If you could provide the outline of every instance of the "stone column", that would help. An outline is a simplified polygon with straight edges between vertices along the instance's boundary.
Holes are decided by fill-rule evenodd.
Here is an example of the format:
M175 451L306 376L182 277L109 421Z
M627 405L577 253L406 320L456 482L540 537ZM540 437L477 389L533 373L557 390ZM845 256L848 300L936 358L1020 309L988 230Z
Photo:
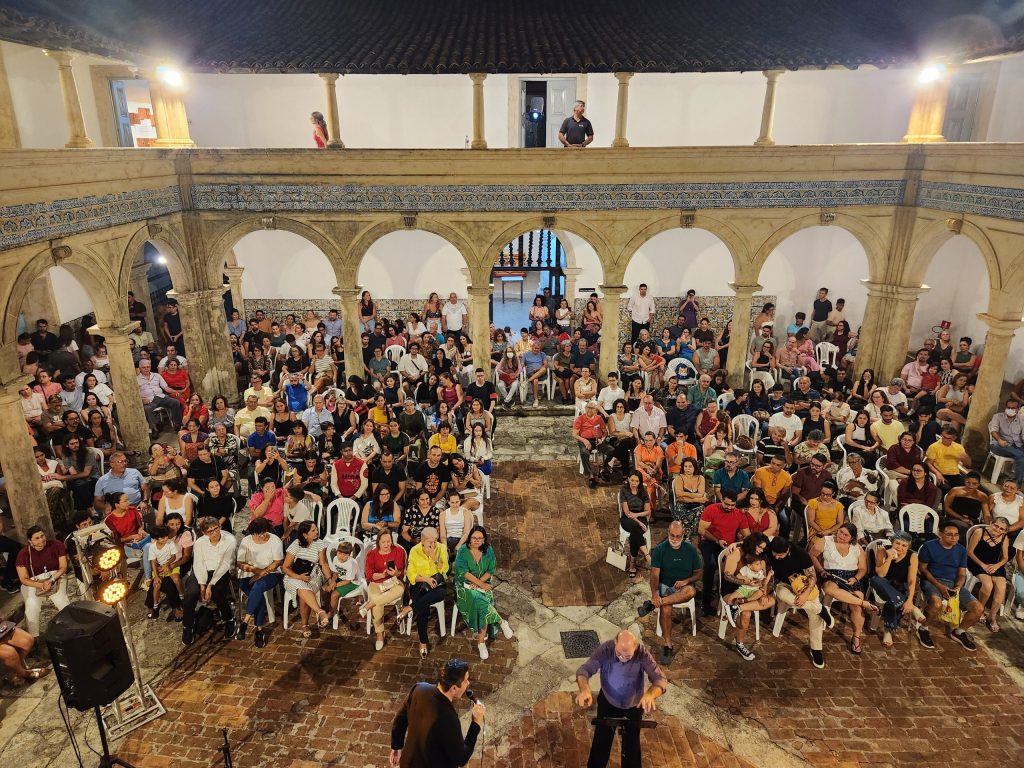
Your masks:
M487 143L485 137L484 108L484 99L483 84L487 76L485 73L470 73L470 77L473 84L473 136L470 147L472 149L487 149Z
M601 285L600 290L603 295L602 304L603 326L602 325L599 364L599 376L602 381L606 380L607 374L612 371L617 369L617 355L619 347L620 310L622 294L626 292L628 286L622 285Z
M215 395L223 395L232 405L238 402L237 379L227 333L223 299L226 285L211 289L182 293L170 290L167 296L178 301L185 344L185 356L188 362L188 370L193 389L199 393L208 405Z
M727 367L729 378L735 388L743 386L745 373L745 365L747 358L747 351L751 336L751 320L752 298L753 294L764 289L759 284L747 285L730 283L730 287L734 290L735 294Z
M73 54L66 51L48 51L44 53L56 62L70 138L64 147L68 148L91 148L95 146L94 142L87 136L80 99L72 66Z
M223 269L223 274L227 277L233 307L238 310L242 318L245 318L244 302L241 287L244 268L236 266L228 266Z
M629 82L634 73L616 72L614 76L618 82L615 128L615 136L612 142L611 147L628 147L629 143L626 135L628 111L628 90Z
M340 115L337 96L336 85L339 75L335 73L320 73L319 77L324 81L325 91L326 119L329 132L327 147L332 148L345 148L341 139L340 122Z
M102 326L98 325L90 328L90 333L103 336L110 362L110 385L114 391L120 438L129 451L136 451L145 457L150 445L149 431L136 378L136 371L129 344L129 335L136 326L135 321L126 325Z
M986 456L989 442L988 424L993 414L999 407L1008 353L1016 330L1023 326L1020 319L995 317L986 313L976 315L989 326L985 339L985 345L974 393L971 400L963 442L967 450L976 462L975 466L980 467Z
M769 70L762 72L767 80L762 112L760 134L754 145L761 146L770 146L775 144L773 137L773 128L776 98L777 81L783 72L779 70Z
M149 82L157 139L154 146L165 148L186 148L195 146L195 142L191 139L185 107L179 92L161 82L155 77L150 77Z
M943 75L932 82L919 84L908 123L907 132L902 141L906 143L925 143L946 141L942 132L950 85L950 74L947 70Z
M350 288L336 287L332 291L339 299L341 307L339 307L343 323L342 337L345 348L346 378L356 376L365 379L360 340L361 332L358 309L358 304L362 291L362 287L358 285Z
M149 284L148 275L151 265L146 262L132 266L130 284L136 300L144 304L146 311L146 329L155 336L157 332Z
M0 434L4 435L0 443L0 459L2 463L6 491L15 526L23 539L26 530L35 525L42 526L50 537L53 533L52 521L34 460L32 443L27 430L18 390L30 382L31 377L19 375L0 389ZM14 345L10 344L10 351L14 353Z
M867 289L868 297L857 348L856 369L857 375L866 368L873 368L877 380L883 380L897 374L905 363L910 344L910 335L918 297L927 288L923 286L906 286L875 283L866 279L861 281Z
M469 302L468 308L469 314L469 331L473 344L474 356L474 366L482 368L490 375L489 361L490 357L489 320L489 307L493 286L485 283L482 287L468 286Z
M577 297L577 279L583 270L579 267L564 267L562 270L565 276L565 288L564 297L568 300L570 308L575 312L574 302Z
M2 51L0 51L0 148L9 149L21 148L21 141L9 83L7 75Z

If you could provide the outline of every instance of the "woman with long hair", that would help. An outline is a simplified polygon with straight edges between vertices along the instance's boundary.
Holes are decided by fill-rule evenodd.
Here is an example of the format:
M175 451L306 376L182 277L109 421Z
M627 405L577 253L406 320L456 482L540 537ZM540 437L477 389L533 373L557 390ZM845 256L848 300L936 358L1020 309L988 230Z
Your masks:
M318 111L312 111L310 120L313 127L313 137L317 148L326 148L329 140L329 135L327 125L324 117L322 113Z

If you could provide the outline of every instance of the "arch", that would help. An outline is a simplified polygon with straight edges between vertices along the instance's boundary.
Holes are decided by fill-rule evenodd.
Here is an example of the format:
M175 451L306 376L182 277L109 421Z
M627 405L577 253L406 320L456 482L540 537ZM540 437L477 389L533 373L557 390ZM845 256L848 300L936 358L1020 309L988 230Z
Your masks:
M935 256L956 233L950 230L944 219L930 222L912 247L904 273L906 284L917 285L922 283ZM961 233L974 243L977 247L987 269L989 286L993 292L1001 290L1003 285L1012 283L1004 282L1001 269L994 246L984 231L973 223L966 220L962 222Z
M85 290L92 304L93 312L99 324L115 325L128 323L127 307L118 297L122 294L118 291L114 276L109 271L109 260L102 259L86 247L73 246L69 257L56 259L49 249L39 251L25 263L11 282L11 286L5 298L2 334L2 343L12 343L16 342L18 317L32 282L55 266L62 267L72 274Z
M871 272L870 256L861 239L844 227L822 226L815 216L816 226L794 227L787 236L777 241L767 256L759 260L759 270L755 275L756 282L763 286L763 293L776 296L776 336L781 339L785 336L778 330L792 323L796 312L805 312L806 324L810 324L812 303L818 289L823 286L829 289L829 300L834 302L841 297L846 300L845 319L856 329L867 306L866 290L861 282L865 271ZM770 261L777 261L774 267L769 266ZM791 255L791 251L797 252L798 256Z
M692 229L708 231L716 236L728 250L733 262L734 275L741 275L742 266L749 261L749 247L744 237L730 225L714 217L699 213L695 217ZM664 232L676 229L683 229L678 215L669 215L658 219L649 224L635 234L621 251L616 264L621 265L623 274L637 251L652 239Z
M364 258L372 245L393 232L421 230L435 235L441 238L458 251L465 265L473 275L477 260L475 250L469 240L456 228L428 216L416 215L415 227L407 227L403 218L397 217L378 222L362 232L351 243L343 261L345 272L350 271L350 283L354 285ZM343 280L339 274L339 285Z
M568 232L584 240L596 253L602 268L603 280L609 280L612 265L611 248L606 238L596 229L575 219L558 215L553 226L545 221L546 217L542 215L535 215L518 220L494 237L480 255L479 271L489 279L495 256L510 242L528 232L545 229Z
M757 248L751 260L749 274L760 276L765 262L781 243L797 232L813 227L834 226L846 231L859 241L867 258L870 279L877 282L882 280L886 267L886 247L872 228L858 217L842 212L835 212L834 217L829 225L823 225L820 213L802 214L788 221L776 230ZM743 273L737 269L737 274Z
M237 266L241 268L241 292L246 298L291 301L303 299L318 300L333 300L335 296L332 292L336 284L335 266L317 244L294 232L284 229L265 230L261 229L245 234L234 243L231 250L237 258Z
M147 224L135 232L130 239L123 253L118 278L118 295L126 295L131 288L131 274L132 268L143 261L144 246L149 241L167 260L167 266L173 285L180 291L195 291L196 285L194 275L183 255L185 251L184 245L167 226L151 227Z
M244 219L231 226L215 238L209 248L207 255L208 263L203 265L203 272L211 287L221 284L224 265L232 248L244 237L252 232L269 230L263 223L265 216ZM274 215L272 229L288 231L301 237L315 245L328 259L338 274L342 264L341 249L333 239L317 227L296 219Z
M951 331L955 339L965 335L973 338L976 344L983 342L988 327L977 316L978 311L988 311L992 292L988 279L981 273L985 262L984 255L973 239L947 237L930 256L927 269L919 281L928 285L930 289L919 296L915 309L910 337L912 349L916 349L925 336L935 336L930 330L941 321L951 321Z
M361 259L354 280L376 298L389 299L424 299L431 291L438 291L446 299L449 291L454 291L461 296L466 296L471 274L459 249L447 239L433 232L417 229L400 229L388 233L371 243Z

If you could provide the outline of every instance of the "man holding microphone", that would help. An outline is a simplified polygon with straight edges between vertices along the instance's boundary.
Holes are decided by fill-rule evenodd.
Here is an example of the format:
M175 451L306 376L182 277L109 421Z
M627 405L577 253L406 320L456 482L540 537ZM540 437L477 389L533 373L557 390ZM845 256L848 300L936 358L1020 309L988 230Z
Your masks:
M575 674L579 690L576 700L580 707L590 707L593 701L588 679L600 670L601 676L601 688L597 701L597 718L625 718L639 722L643 715L656 709L655 700L666 692L668 681L651 654L629 630L621 630L614 640L603 642ZM608 762L615 730L607 725L596 725L587 768L605 768ZM640 727L622 728L624 761L621 768L641 768ZM650 686L644 691L644 676L650 680Z
M467 764L474 752L477 737L483 723L485 711L483 704L475 700L469 686L469 663L459 659L450 659L441 669L438 684L416 683L393 721L391 739L392 748L390 762L394 768L456 768ZM472 720L464 740L458 715L452 702L465 696L473 700Z

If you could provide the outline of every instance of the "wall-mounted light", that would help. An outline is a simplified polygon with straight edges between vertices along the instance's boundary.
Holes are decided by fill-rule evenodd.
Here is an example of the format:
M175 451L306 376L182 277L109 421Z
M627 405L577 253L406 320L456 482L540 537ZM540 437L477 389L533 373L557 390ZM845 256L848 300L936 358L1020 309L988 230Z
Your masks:
M940 63L932 63L924 66L919 73L917 80L918 84L923 85L931 84L943 79L946 75L947 70L945 65Z
M164 84L175 89L180 89L184 87L185 83L184 73L179 69L175 67L167 65L161 65L156 67L156 77Z
M162 265L166 265L167 261L166 257L162 255L158 255L156 260L158 264Z

